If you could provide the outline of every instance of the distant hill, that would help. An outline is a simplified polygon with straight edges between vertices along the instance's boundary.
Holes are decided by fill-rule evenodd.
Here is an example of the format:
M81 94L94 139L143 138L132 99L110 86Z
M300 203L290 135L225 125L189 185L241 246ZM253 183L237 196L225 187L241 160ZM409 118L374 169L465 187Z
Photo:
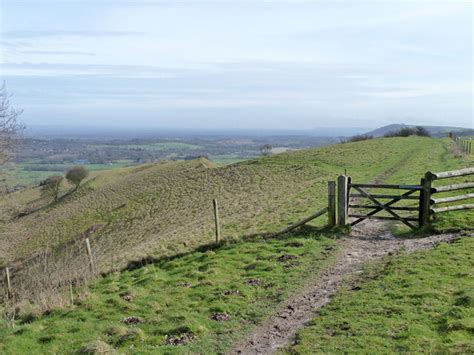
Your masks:
M474 134L474 129L464 128L460 127L440 126L423 126L431 135L435 137L439 137L446 136L448 132L452 132L458 135L470 135ZM403 128L415 127L415 125L399 124L391 124L386 126L381 127L366 133L367 135L371 135L375 137L381 137L390 132L399 130Z

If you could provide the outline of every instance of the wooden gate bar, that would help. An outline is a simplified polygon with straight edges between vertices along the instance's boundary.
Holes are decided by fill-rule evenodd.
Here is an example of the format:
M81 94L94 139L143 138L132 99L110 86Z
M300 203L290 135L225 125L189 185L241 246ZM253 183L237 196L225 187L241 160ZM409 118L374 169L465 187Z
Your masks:
M416 192L416 190L412 190L405 192L403 195L399 196L391 201L388 202L384 205L386 206L390 206L401 200L402 198L412 194ZM383 208L379 207L378 206L375 210L368 213L365 218L361 218L351 223L352 227L353 226L363 221L364 219L374 215L379 212L383 210Z
M393 206L395 207L391 207L389 208L393 210L408 211L417 211L420 209L417 207L397 207ZM375 205L350 205L348 206L352 208L369 209L376 209L379 207Z
M417 185L406 185L386 184L350 184L351 187L370 188L380 188L393 189L414 190L420 190L424 187Z
M402 199L417 200L420 198L416 196L397 195L393 195L375 194L371 194L369 195L375 198L390 199L395 199L397 198ZM367 197L366 195L362 194L350 194L350 197L361 198ZM417 190L411 190L408 192L415 192L419 190ZM353 186L355 189L359 191L358 187Z
M394 212L385 204L380 203L375 197L369 194L360 188L356 187L354 187L354 188L367 198L384 210L403 223L413 229L417 228L414 226L406 220L401 217ZM414 189L413 192L415 191Z
M350 214L349 217L366 219L370 219L389 220L399 220L399 218L392 217L386 216L377 216L373 215L371 216L354 214ZM418 221L418 218L416 217L403 217L404 220L409 221Z

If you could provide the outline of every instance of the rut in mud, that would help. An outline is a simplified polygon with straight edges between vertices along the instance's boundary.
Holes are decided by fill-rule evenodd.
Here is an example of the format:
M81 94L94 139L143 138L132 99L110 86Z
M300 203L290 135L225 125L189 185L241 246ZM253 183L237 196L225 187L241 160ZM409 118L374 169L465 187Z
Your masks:
M315 316L315 311L330 302L331 297L336 293L343 280L360 271L363 263L391 255L401 251L408 253L423 249L430 249L443 242L451 242L461 237L461 234L446 234L414 239L401 239L393 237L384 224L368 221L363 223L349 235L340 240L340 251L336 261L333 266L325 270L309 283L307 287L296 295L287 300L279 310L264 323L258 327L242 342L238 344L232 349L230 353L255 354L270 354L285 346L291 344L298 330Z

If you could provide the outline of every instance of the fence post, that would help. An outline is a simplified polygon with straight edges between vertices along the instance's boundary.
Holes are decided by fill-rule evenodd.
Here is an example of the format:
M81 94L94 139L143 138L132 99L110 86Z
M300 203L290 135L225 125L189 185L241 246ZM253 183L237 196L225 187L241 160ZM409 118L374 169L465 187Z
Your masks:
M12 294L11 283L9 268L7 266L5 269L7 285L7 298L10 298Z
M71 280L69 283L69 285L70 299L71 305L74 305L74 296L72 282Z
M90 244L89 238L86 238L85 240L87 253L89 257L90 265L92 273L95 273L95 267Z
M216 243L219 243L221 238L220 228L219 213L218 208L218 204L217 199L213 199L214 214L215 222L215 231Z
M424 198L424 194L425 178L422 178L420 181L420 186L423 188L420 190L419 203L419 208L418 219L419 227L421 228L424 224L424 202L425 202Z
M338 195L338 204L337 213L338 227L342 227L346 226L348 218L348 177L343 175L338 177L337 181Z
M426 226L430 224L431 206L431 195L433 176L430 172L427 172L424 179L422 179L423 186L422 197L423 201L420 201L422 210L422 215L420 219L421 221L421 226ZM420 198L421 200L421 195Z
M336 182L334 181L329 181L328 184L328 227L334 227L336 224Z

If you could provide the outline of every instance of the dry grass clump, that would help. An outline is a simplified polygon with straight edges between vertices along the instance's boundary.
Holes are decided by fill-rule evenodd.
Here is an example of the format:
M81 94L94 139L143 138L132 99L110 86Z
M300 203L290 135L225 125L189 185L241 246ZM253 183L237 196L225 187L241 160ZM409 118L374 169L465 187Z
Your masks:
M115 354L116 352L111 346L104 342L100 340L97 340L92 342L85 345L78 350L77 353L83 355L96 355L111 354Z

